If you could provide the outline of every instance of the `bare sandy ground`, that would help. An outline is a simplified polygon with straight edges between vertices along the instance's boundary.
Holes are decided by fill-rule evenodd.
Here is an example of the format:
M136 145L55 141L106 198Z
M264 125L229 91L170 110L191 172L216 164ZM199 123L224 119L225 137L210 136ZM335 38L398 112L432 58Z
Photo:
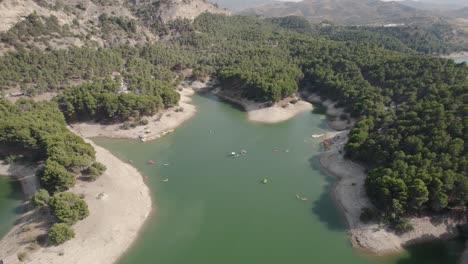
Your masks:
M97 154L97 160L107 166L107 171L96 181L91 183L79 181L71 191L78 194L83 195L89 207L90 216L73 226L76 234L75 238L59 246L39 247L36 242L37 236L45 234L51 223L37 211L30 211L17 221L17 225L0 241L0 257L26 252L27 260L23 263L46 264L72 264L76 263L99 264L114 263L130 246L137 236L140 229L152 210L149 189L144 183L142 175L134 168L118 159L105 149L95 145L88 139L95 149Z
M361 248L374 254L381 255L391 254L402 250L404 246L428 240L452 238L459 235L457 225L466 223L468 219L459 216L447 215L435 218L423 217L409 219L415 229L402 235L397 235L381 224L375 223L364 223L360 221L360 216L362 209L366 207L374 208L366 195L364 185L366 177L365 168L362 166L344 158L342 153L344 153L343 148L348 139L348 131L342 131L340 132L327 133L325 143L326 151L320 156L320 163L327 172L337 178L333 194L343 211L349 227L349 233L353 246Z
M325 100L316 94L311 94L307 96L307 101L314 103L319 103L326 107L326 112L328 124L330 127L336 130L345 130L350 129L353 127L357 120L348 116L346 120L340 117L346 115L344 109L345 108L336 107L336 102L329 100Z
M453 53L445 55L442 55L439 57L444 58L455 58L464 57L468 57L468 52L456 52L458 53Z
M298 114L307 111L311 111L313 108L312 104L305 101L299 100L294 104L290 103L293 98L287 98L284 100L277 103L272 106L266 106L265 103L260 103L245 99L238 97L240 96L231 95L220 89L218 87L212 91L212 93L222 98L235 103L241 105L247 113L248 119L252 121L266 123L276 123L285 121L294 117Z
M154 116L148 118L149 124L144 126L140 126L127 130L120 129L121 124L103 125L96 123L76 123L71 126L73 130L80 135L86 138L101 136L115 138L129 138L136 139L142 136L150 137L171 129L175 129L183 123L195 115L196 111L196 107L190 102L192 101L191 97L195 92L197 90L209 88L214 84L210 79L204 83L196 81L190 84L186 83L181 84L178 91L181 96L178 107L174 107L166 110ZM179 111L178 109L183 109L183 111Z

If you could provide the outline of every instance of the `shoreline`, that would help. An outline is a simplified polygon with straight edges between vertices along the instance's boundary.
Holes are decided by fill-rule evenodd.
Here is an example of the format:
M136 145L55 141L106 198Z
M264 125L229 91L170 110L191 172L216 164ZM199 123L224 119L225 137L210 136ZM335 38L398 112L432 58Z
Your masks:
M46 264L78 263L101 264L113 264L129 249L136 239L153 209L149 188L145 183L142 175L133 167L114 156L107 150L94 144L91 140L85 138L86 142L91 144L96 151L97 160L107 166L107 171L94 182L86 182L78 180L76 185L70 191L83 196L89 208L90 215L73 226L76 234L75 238L61 245L41 247L36 241L36 237L43 237L52 223L50 217L37 210L30 210L23 216L7 235L0 240L1 257L5 258L16 254L26 254L23 263Z
M81 123L68 126L72 131L80 136L96 150L96 159L107 167L106 172L94 182L77 181L76 185L68 191L83 195L90 211L90 215L73 226L76 234L75 238L61 245L41 247L36 243L36 238L46 236L48 230L53 222L50 215L42 213L38 210L32 209L29 201L39 186L35 172L38 167L0 165L0 173L6 176L13 176L20 180L29 210L22 214L11 229L0 241L0 259L20 254L27 254L23 263L45 264L78 263L101 264L114 263L120 259L137 239L147 220L154 211L149 188L146 184L142 175L131 165L119 159L107 150L96 145L89 137L103 136L113 138L139 138L141 133L136 132L142 127L137 127L131 130L118 130L119 124L111 125L103 125L91 123ZM191 102L191 96L198 90L209 88L215 85L210 79L203 83L198 81L180 84L178 91L181 96L178 107L165 110L152 124L148 125L151 129L151 136L169 129L174 129L195 115L196 109ZM185 111L175 111L182 106Z
M461 52L457 52L444 55L443 55L437 56L441 58L451 59L464 57L468 57L468 51L463 51Z
M303 112L313 110L313 105L306 101L295 98L286 98L281 101L270 106L266 105L266 103L260 103L250 100L242 98L238 95L224 91L220 88L217 88L210 91L215 95L222 99L238 105L242 107L246 113L249 120L253 122L266 123L272 124L282 122L290 119ZM291 102L295 100L295 104Z
M325 150L320 156L319 160L321 167L328 175L336 178L333 188L332 194L334 199L345 217L348 229L347 230L352 246L360 249L371 254L381 256L395 254L401 252L406 246L436 239L449 239L460 235L458 228L459 225L467 223L467 219L460 219L453 215L443 215L435 217L416 217L410 218L410 222L414 226L414 230L400 235L396 234L381 224L376 222L364 223L360 220L361 209L366 207L373 208L373 206L366 194L364 184L367 176L364 167L350 160L344 158L344 146L348 139L349 130L345 130L326 133L324 140Z
M191 103L192 99L191 98L195 93L196 91L213 88L216 84L213 80L209 79L204 82L194 81L190 83L186 82L180 84L177 91L180 95L180 100L178 106L167 109L153 116L145 118L150 122L147 125L141 126L126 130L120 129L121 123L106 125L90 122L75 123L70 125L73 131L82 137L86 138L99 137L133 139L139 139L140 137L153 138L166 131L175 129L185 122L192 118L196 113L196 107Z

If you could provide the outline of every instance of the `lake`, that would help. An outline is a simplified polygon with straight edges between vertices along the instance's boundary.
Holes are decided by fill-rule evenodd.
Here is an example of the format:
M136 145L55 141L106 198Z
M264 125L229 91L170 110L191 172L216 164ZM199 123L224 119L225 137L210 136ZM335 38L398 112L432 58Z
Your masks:
M20 208L22 200L21 190L20 186L18 182L14 181L9 177L4 176L0 176L0 237L4 236L11 228L14 224L15 220L19 217L20 213L21 213Z
M328 131L324 115L308 112L280 124L261 124L248 121L244 112L210 95L195 95L194 102L198 108L197 115L168 136L150 143L142 143L135 140L97 139L96 143L109 149L124 161L131 161L147 178L147 183L152 191L155 213L148 221L139 239L121 260L120 264L148 263L173 264L209 264L213 263L234 264L277 264L306 262L310 263L385 264L455 264L464 246L463 241L434 242L409 248L400 255L380 258L369 256L352 247L347 237L345 222L330 194L334 179L321 172L317 159L321 150L320 139L311 138L311 134L321 134ZM246 150L248 154L233 158L227 154ZM298 200L295 196L306 197L307 201ZM148 165L147 160L154 160L156 164ZM268 184L260 183L267 178Z

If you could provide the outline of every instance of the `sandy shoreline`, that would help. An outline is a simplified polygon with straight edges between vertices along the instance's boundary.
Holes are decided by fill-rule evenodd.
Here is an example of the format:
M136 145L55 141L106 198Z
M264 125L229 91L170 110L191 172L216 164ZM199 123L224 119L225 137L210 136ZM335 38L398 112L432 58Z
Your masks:
M121 124L104 125L90 122L76 123L71 125L72 129L81 136L86 138L99 137L138 139L141 137L146 137L150 138L163 132L176 128L191 118L196 114L196 107L191 103L193 94L197 91L208 89L212 89L212 93L219 97L243 106L247 114L248 119L255 122L272 123L276 123L288 120L300 113L307 111L311 111L313 108L312 104L299 100L294 104L287 102L281 102L269 107L265 107L263 103L258 103L244 99L239 99L232 97L220 92L220 88L213 88L218 84L213 80L210 79L205 82L194 81L190 83L186 82L180 85L178 91L181 96L178 106L168 109L148 118L149 123L144 126L140 126L126 130L120 129ZM182 112L177 110L183 108Z
M45 235L52 222L49 216L45 216L38 211L30 209L20 217L13 228L0 241L0 259L10 256L26 253L26 259L23 263L46 264L78 263L97 264L115 263L137 238L139 232L152 209L150 191L144 182L141 174L134 168L115 157L107 150L94 144L90 139L84 139L88 143L92 144L96 151L96 159L108 168L106 172L94 182L86 182L78 180L76 186L69 191L82 195L89 206L90 216L73 226L76 234L75 238L59 246L41 247L36 243L36 238ZM183 83L179 88L181 99L178 107L165 110L162 114L155 116L147 126L139 127L129 130L119 130L119 124L106 126L98 124L86 123L75 124L69 128L84 138L100 136L119 138L138 138L145 131L149 131L148 135L158 134L169 129L173 129L194 116L196 109L191 103L191 97L196 90L210 87L214 84L210 81L203 83L195 81L189 84ZM26 200L30 199L38 188L37 178L34 173L37 167L13 166L1 165L0 174L8 176L14 176L21 180ZM181 107L184 111L176 111Z
M458 52L445 55L441 55L438 57L452 59L454 58L467 57L468 57L468 51L463 51L465 52Z
M196 81L191 83L184 83L180 85L178 91L181 97L178 106L163 111L151 117L147 118L149 122L148 125L135 127L135 128L127 130L120 129L121 124L103 125L96 123L85 122L83 123L76 123L71 125L72 129L81 136L87 138L95 137L124 138L137 139L141 136L150 137L154 136L168 130L174 129L194 116L196 112L196 107L191 103L192 99L191 98L196 90L208 89L215 85L213 81L209 80L205 82ZM178 111L181 107L184 111Z
M96 151L97 160L107 166L107 171L93 183L79 181L70 191L84 196L90 211L89 217L77 223L73 228L76 234L75 238L59 246L40 247L35 243L36 237L47 232L50 222L36 211L30 211L18 221L17 225L0 241L0 257L5 257L16 254L26 252L26 259L23 263L51 264L76 263L98 264L115 263L118 259L131 245L138 235L138 233L152 209L149 189L144 182L142 176L135 168L121 161L104 148L95 145L89 140L85 140L92 144Z
M352 118L346 113L344 108L336 107L336 102L329 100L330 99L325 100L316 94L308 94L305 99L310 102L319 104L323 105L326 109L327 122L329 127L333 129L341 131L344 130L351 129L354 125L356 123L356 119ZM345 116L347 118L341 118Z
M364 187L366 176L364 167L343 157L344 152L343 148L348 139L347 135L349 131L344 131L327 133L325 143L326 150L320 157L320 163L326 172L338 179L333 190L333 194L344 214L349 228L348 232L353 246L376 255L385 255L392 254L402 251L404 246L435 239L447 239L455 237L459 235L458 225L467 223L466 217L463 219L458 216L448 215L437 217L417 217L409 219L415 229L402 235L397 235L387 228L378 223L364 223L360 221L360 216L362 209L366 207L374 208L367 196Z
M266 106L265 103L260 103L252 101L247 99L241 98L237 95L233 95L219 88L215 88L217 89L212 90L212 93L221 98L231 102L239 105L243 107L247 114L248 119L251 121L265 123L277 123L285 121L290 119L303 112L313 110L313 106L308 102L302 100L298 100L294 103L291 103L292 98L287 98L271 106Z

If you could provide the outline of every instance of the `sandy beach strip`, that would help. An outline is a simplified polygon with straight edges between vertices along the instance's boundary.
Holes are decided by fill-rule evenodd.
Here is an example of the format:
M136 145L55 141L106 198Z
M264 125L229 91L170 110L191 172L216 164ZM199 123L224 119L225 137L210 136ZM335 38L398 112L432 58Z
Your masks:
M216 84L211 80L209 80L205 82L196 81L189 83L185 82L180 85L178 91L181 97L178 106L167 109L151 117L147 117L149 123L144 126L138 126L132 129L124 130L119 127L123 124L104 125L96 123L85 122L81 123L75 123L71 126L74 131L81 136L87 138L95 137L124 138L137 139L141 136L148 137L152 137L166 131L176 128L194 116L196 112L196 107L191 103L192 99L191 98L197 90L208 89ZM183 108L183 112L179 110Z
M31 254L25 263L50 264L76 264L80 263L99 264L115 263L118 259L131 245L137 237L139 232L152 209L150 193L149 189L144 182L141 174L134 168L115 157L107 150L94 144L89 140L85 140L92 145L96 151L97 160L107 166L107 171L94 182L80 182L70 191L83 196L89 207L90 215L85 219L72 226L76 234L75 238L61 245L42 248Z
M92 264L100 264L115 263L137 238L139 232L152 210L151 198L149 189L144 182L142 175L133 167L115 157L107 150L94 144L90 139L84 139L95 147L97 160L107 166L107 171L94 182L86 182L78 180L76 186L69 191L83 196L89 207L90 215L73 226L76 234L75 238L59 246L40 247L36 242L36 238L45 235L52 222L49 216L44 216L36 210L30 210L20 217L9 233L0 240L0 259L9 256L26 253L26 259L22 263L43 264L79 264L83 263ZM191 102L191 97L196 90L209 88L216 84L209 80L205 82L199 82L183 83L179 88L181 99L178 107L166 110L159 116L157 121L150 122L144 131L150 131L151 135L175 128L192 117L196 112L196 108ZM73 125L70 129L84 138L99 136L119 138L138 138L143 132L141 126L131 130L120 130L118 124L107 126L97 124L81 123ZM28 200L38 188L37 179L34 175L35 169L17 166L0 166L0 174L13 176L33 180L37 185L26 185L25 193ZM177 108L183 108L183 111L176 111Z
M461 52L457 52L444 55L441 55L438 57L450 59L464 57L468 57L468 51L465 51Z
M409 219L415 230L399 235L395 234L384 225L376 222L364 223L360 220L360 215L363 208L374 208L366 194L365 189L366 170L363 166L344 158L344 146L348 139L348 135L349 131L340 131L325 134L325 150L320 157L320 164L327 173L337 178L333 192L333 195L343 212L347 221L351 242L354 247L360 248L367 252L378 255L385 255L397 253L403 250L404 246L436 239L446 239L453 238L459 235L459 231L457 226L462 225L467 223L467 219L456 215L443 215L435 217L416 217Z
M266 106L265 103L260 103L240 97L239 95L232 95L225 91L219 88L215 88L217 89L212 90L212 93L221 98L241 106L247 113L247 116L250 121L264 123L277 123L285 121L290 119L303 112L309 111L313 111L313 105L308 102L302 100L298 100L294 103L291 104L292 98L287 98L271 106Z

